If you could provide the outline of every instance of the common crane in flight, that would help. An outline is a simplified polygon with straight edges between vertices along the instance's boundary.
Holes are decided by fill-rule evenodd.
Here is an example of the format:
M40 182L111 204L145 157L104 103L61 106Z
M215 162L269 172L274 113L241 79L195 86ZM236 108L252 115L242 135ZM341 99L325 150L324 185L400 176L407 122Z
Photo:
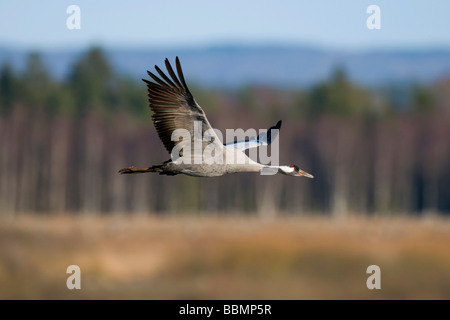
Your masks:
M176 64L177 76L166 57L165 63L170 79L157 65L155 68L160 77L147 70L147 74L154 80L141 79L147 84L150 109L153 111L152 120L159 136L167 150L171 155L171 159L161 164L144 168L130 167L122 169L118 173L125 174L132 174L154 172L165 175L173 175L182 174L199 177L215 177L230 173L251 172L258 172L264 174L273 174L278 173L293 176L314 177L295 165L268 166L254 161L245 154L246 149L270 144L276 137L281 126L281 119L276 125L269 128L267 132L248 139L227 144L223 144L212 128L203 110L195 100L186 84L179 59L176 56ZM205 161L194 161L203 158L205 148L214 149L215 155L219 154L219 161L213 161L209 163ZM178 129L183 129L189 139L173 139L173 132ZM197 122L197 129L201 131L202 135L195 134L196 126ZM191 145L201 146L192 152ZM185 156L186 150L190 151L188 157ZM208 135L209 139L203 137Z

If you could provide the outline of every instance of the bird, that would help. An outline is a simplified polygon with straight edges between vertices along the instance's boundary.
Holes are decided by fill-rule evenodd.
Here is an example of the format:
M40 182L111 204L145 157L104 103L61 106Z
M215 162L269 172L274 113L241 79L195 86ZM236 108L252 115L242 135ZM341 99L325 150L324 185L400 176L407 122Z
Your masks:
M149 105L152 112L152 120L160 139L172 158L161 164L138 168L133 166L119 170L119 174L158 173L162 175L174 176L180 174L197 177L217 177L233 173L253 172L263 174L281 174L300 177L314 178L312 175L302 170L296 165L269 166L256 162L246 155L245 150L271 144L276 138L281 127L282 121L271 127L265 132L247 139L225 144L221 142L218 136L212 128L204 111L195 100L186 83L181 66L179 58L175 57L177 74L176 75L168 59L165 59L165 64L169 77L155 64L155 69L160 77L149 71L146 72L152 80L142 79L147 84ZM207 150L214 150L214 161L199 161ZM182 139L174 139L173 133L181 130L185 135ZM192 145L201 146L192 152ZM195 134L196 129L201 135Z

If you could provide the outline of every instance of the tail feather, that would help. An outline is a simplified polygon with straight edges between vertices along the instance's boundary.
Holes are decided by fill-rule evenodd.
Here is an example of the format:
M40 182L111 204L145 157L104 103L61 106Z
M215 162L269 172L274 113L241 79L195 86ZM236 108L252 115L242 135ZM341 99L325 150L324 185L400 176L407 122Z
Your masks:
M129 168L124 168L120 170L119 171L120 174L135 174L139 173L156 172L161 172L162 170L162 166L158 165L154 166L146 168L138 168L134 166L128 167Z

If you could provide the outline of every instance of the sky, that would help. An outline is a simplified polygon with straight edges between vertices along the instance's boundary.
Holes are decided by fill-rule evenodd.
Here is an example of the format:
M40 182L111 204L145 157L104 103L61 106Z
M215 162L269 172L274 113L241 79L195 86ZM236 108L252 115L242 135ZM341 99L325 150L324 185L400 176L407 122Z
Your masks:
M38 50L87 47L93 45L130 48L171 48L228 45L232 44L285 45L304 45L347 50L388 49L450 49L450 1L446 0L327 0L304 1L300 0L285 1L265 0L251 1L237 0L221 1L201 0L179 1L129 0L125 1L83 0L37 0L2 0L0 4L0 46L5 46ZM80 29L68 30L66 22L70 15L66 11L71 4L80 7ZM371 16L366 11L371 4L380 7L380 29L369 30L365 21Z

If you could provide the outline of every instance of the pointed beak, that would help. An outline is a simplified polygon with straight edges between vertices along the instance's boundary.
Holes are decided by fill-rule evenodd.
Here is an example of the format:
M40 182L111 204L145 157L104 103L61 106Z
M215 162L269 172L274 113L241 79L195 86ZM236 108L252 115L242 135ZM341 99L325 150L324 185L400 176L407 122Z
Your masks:
M304 171L300 170L299 170L298 174L295 176L303 176L308 178L312 178L310 179L314 178L314 176Z

